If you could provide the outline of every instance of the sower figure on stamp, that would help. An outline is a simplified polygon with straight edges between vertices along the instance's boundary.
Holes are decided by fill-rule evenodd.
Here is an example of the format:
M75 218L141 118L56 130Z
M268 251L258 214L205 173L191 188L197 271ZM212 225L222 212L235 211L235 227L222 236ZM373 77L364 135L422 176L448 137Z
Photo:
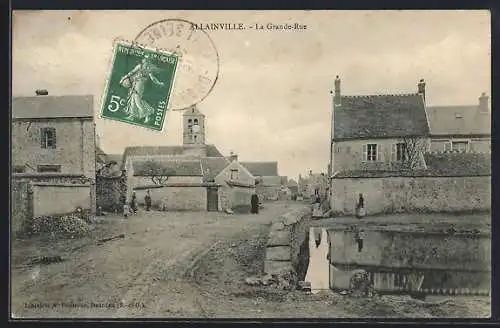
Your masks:
M150 211L152 201L151 200L150 192L151 191L147 190L145 198L146 211Z
M137 118L143 120L146 124L149 120L149 116L154 113L155 109L148 102L143 99L145 85L148 81L152 81L155 85L163 86L165 83L160 81L152 74L157 73L161 70L154 64L149 56L145 55L142 61L136 66L120 80L120 85L129 89L125 111L130 115L126 119L133 119Z

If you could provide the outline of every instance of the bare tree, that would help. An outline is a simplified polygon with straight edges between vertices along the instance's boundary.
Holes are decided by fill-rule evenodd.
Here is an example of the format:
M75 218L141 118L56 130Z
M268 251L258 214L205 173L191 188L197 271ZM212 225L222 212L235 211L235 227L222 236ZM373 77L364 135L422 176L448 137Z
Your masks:
M173 175L175 172L164 167L160 163L150 160L143 163L142 174L149 177L154 184L158 185L162 185L167 181L169 176Z
M403 136L398 144L396 144L393 150L393 155L398 162L400 170L405 171L409 171L417 169L421 166L422 155L425 150L425 143L420 137L416 136Z

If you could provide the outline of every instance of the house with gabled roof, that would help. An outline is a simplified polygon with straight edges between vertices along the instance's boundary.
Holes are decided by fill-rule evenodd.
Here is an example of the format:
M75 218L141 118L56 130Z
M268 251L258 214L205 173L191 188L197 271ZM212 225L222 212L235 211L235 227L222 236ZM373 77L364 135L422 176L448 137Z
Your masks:
M355 214L359 195L363 195L366 215L396 212L435 212L485 211L491 209L491 173L490 154L470 152L472 138L478 138L477 148L488 139L487 128L487 97L483 94L479 106L441 107L425 107L425 82L422 78L417 85L417 94L345 96L341 94L340 81L337 75L333 97L330 172L330 208L337 214ZM456 137L470 137L467 145L452 152ZM406 165L413 150L412 165ZM457 121L452 120L456 113Z
M335 89L333 99L332 122L331 156L330 160L331 175L338 171L355 170L385 170L392 169L405 159L409 138L421 150L415 161L415 167L424 167L423 152L428 148L429 128L424 99L425 89L425 81L420 81L418 87L420 92L405 94L348 95L341 95L341 83L338 75L335 81Z
M253 176L255 176L258 182L257 187L257 192L261 199L266 200L279 200L279 192L282 186L283 177L278 174L278 163L275 161L267 161L259 162L254 161L250 162L240 162Z
M69 213L74 211L77 207L87 210L95 211L96 197L95 183L96 175L96 159L97 153L94 116L93 95L49 95L47 90L37 90L35 96L16 96L12 98L12 167L13 179L31 184L33 197L30 216L37 216Z
M442 151L465 152L475 152L486 153L491 151L491 112L489 106L489 98L484 92L479 98L478 104L474 105L427 106L426 110L430 126L430 151L435 152Z

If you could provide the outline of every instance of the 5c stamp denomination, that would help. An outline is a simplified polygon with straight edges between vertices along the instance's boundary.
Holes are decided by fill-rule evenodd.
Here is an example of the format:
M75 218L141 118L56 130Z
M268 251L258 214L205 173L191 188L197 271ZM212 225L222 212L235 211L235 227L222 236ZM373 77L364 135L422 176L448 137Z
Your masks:
M178 56L162 50L154 49L123 41L119 41L115 43L111 68L103 98L101 114L103 118L112 119L161 131L163 127L170 98L175 79L178 60Z

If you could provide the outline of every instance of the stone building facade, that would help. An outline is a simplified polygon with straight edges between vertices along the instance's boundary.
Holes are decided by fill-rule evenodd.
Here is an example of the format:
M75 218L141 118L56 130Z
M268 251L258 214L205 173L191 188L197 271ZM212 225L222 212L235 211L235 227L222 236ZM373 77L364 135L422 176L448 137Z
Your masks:
M83 199L82 192L87 190L88 208L94 212L96 208L96 139L94 117L93 96L50 96L45 92L38 92L35 97L14 97L12 101L12 169L13 177L25 181L30 181L35 184L40 195L34 195L34 199L52 194L58 197L53 199L59 203L75 204L76 198ZM52 193L45 191L58 189Z

